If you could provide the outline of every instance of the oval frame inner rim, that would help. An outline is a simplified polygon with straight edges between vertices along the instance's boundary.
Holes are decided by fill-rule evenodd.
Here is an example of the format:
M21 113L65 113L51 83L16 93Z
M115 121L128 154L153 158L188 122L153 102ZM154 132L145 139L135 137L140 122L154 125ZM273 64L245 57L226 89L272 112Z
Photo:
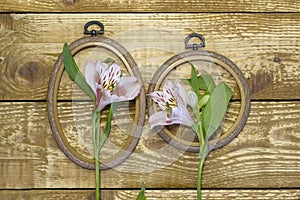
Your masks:
M217 63L218 65L222 67L231 74L234 78L237 84L240 91L241 99L240 111L238 117L236 121L227 132L231 131L231 133L223 135L228 135L228 137L222 138L217 143L211 147L211 150L216 150L214 149L220 148L227 144L231 141L238 135L245 125L246 122L249 115L250 107L250 92L248 84L240 69L229 59L217 53L211 51L205 50L193 50L191 51L183 52L175 55L166 61L156 72L152 78L148 93L159 90L163 81L166 77L173 69L186 62L190 61L189 57L196 56L200 56L212 58L216 59L216 60L225 64L225 66ZM172 134L166 128L162 128L158 133L164 140L177 148L185 151L194 152L199 152L200 149L198 143L192 142L188 142L179 138L174 138L174 134L170 135ZM147 102L148 108L152 107L152 100L148 96ZM149 109L149 116L152 114L153 110Z
M123 162L131 155L138 143L141 136L145 117L145 91L143 81L138 68L134 60L130 54L125 48L115 41L102 36L98 36L94 37L84 37L77 40L70 44L70 48L73 56L81 49L96 46L102 46L116 55L122 61L130 75L134 75L138 80L141 86L140 94L135 101L136 108L135 111L135 117L133 129L134 135L129 137L132 139L124 145L128 147L120 151L109 159L107 163L100 163L100 170L106 170L115 167ZM88 158L80 154L68 143L61 127L57 109L57 101L58 89L64 69L62 62L62 55L60 55L56 62L50 79L48 91L48 113L50 126L56 141L61 149L68 158L78 165L84 168L93 170L95 168L93 159Z

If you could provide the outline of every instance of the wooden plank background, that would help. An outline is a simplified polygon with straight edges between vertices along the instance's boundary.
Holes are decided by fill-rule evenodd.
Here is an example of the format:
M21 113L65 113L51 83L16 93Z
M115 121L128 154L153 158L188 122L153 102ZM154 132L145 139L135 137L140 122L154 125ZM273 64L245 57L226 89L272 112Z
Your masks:
M253 87L252 106L249 119L244 129L236 139L226 146L211 153L208 158L203 173L203 199L300 199L300 42L300 2L291 0L269 1L264 0L228 1L185 1L181 0L157 1L95 1L77 0L47 1L43 0L11 1L5 0L0 2L0 152L0 199L88 199L93 192L94 184L93 171L82 169L67 159L57 145L50 129L47 112L47 92L50 75L56 60L65 42L69 43L83 36L83 25L89 20L99 20L105 24L105 36L116 40L129 50L138 65L144 80L146 89L156 69L169 57L184 50L182 41L188 33L197 32L205 36L207 44L206 49L217 52L229 58L238 65ZM119 167L102 172L102 187L106 189L103 194L103 199L134 199L142 182L145 182L147 189L146 194L149 199L196 199L196 189L197 155L177 150L171 147L162 152L158 150L166 145L160 137L150 132L145 125L142 139L133 155ZM74 110L70 101L76 91L68 77L64 75L60 90L59 113L64 120L63 127L76 135L76 123L73 114L80 113L84 103ZM264 73L271 74L271 82L261 89L258 88Z
M104 0L100 2L96 0L68 0L54 1L40 0L36 1L32 0L21 1L15 0L2 0L0 4L0 10L6 12L80 12L299 12L299 8L300 4L299 1L289 0L268 0L247 0L242 2L238 0L219 1L207 0L208 1L200 0L191 0L187 1L179 0L149 0L151 1L143 0Z

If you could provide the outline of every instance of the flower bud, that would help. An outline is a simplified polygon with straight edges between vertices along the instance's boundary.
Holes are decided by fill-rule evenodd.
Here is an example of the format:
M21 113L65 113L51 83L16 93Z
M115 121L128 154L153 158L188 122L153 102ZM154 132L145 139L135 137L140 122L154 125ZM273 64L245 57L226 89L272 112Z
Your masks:
M199 108L201 108L206 105L210 97L211 96L207 94L203 96L202 96L198 103Z

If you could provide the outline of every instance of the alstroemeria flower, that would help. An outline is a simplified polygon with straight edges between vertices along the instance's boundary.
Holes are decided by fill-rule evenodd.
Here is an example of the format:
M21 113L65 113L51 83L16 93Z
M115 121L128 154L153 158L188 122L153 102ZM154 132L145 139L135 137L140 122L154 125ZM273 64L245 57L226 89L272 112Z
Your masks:
M164 84L163 91L156 91L149 94L153 100L157 103L161 110L155 113L149 117L149 122L150 130L157 126L161 125L180 124L190 127L194 124L194 122L189 113L187 106L187 97L188 99L187 93L183 87L180 83L175 83L168 81Z
M138 95L141 86L138 82L137 77L121 77L121 71L119 65L115 63L109 65L100 61L95 62L90 62L86 65L85 72L85 77L88 84L96 95L96 100L95 105L96 109L101 111L105 106L114 102L126 101L134 99Z

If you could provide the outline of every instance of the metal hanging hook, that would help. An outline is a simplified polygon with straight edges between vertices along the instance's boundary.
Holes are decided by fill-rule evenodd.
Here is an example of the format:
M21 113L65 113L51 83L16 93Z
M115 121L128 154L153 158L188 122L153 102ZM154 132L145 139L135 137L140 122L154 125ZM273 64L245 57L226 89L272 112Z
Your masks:
M104 34L104 26L101 22L97 21L91 21L87 22L84 26L84 34L87 34L93 36ZM98 25L100 29L98 30L88 30L89 27L93 25Z
M185 47L186 49L191 48L194 50L196 50L200 47L205 47L205 39L201 34L195 33L191 33L193 34L190 34L186 37L184 41L185 43ZM196 43L190 44L189 42L191 38L195 38L194 37L198 38L202 41L198 44Z

